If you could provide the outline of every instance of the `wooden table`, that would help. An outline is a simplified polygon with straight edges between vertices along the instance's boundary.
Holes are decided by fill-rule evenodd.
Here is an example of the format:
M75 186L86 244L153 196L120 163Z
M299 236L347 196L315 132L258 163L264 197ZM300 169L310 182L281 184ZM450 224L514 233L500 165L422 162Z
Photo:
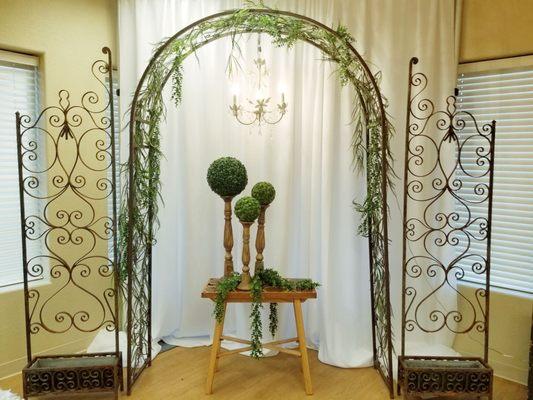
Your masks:
M271 288L264 288L262 295L262 303L293 303L296 324L297 336L293 338L274 341L262 344L263 348L274 350L296 356L301 358L301 364L304 380L306 394L313 395L306 343L301 303L309 299L317 298L317 294L315 290L309 291L296 291L292 292ZM223 330L225 315L221 323L216 322L215 326L206 386L206 393L211 395L213 385L214 375L218 367L218 361L220 358L251 350L250 341L224 335ZM228 303L252 303L250 292L240 291L233 291L228 294L224 308L225 309ZM216 290L218 279L211 278L200 296L214 301L216 297ZM246 345L248 346L232 350L221 351L221 340L226 340ZM298 349L288 349L280 346L284 344L292 342L298 343Z

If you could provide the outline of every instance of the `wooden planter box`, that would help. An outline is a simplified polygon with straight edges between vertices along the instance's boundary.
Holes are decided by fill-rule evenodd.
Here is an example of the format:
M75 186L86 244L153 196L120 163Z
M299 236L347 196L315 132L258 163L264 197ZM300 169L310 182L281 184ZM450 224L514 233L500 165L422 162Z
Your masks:
M398 392L403 391L405 399L413 399L423 395L440 396L456 396L465 398L478 398L483 397L492 398L493 376L493 370L480 358L453 357L400 356L398 374Z
M90 354L35 357L22 371L23 385L23 396L25 400L32 396L39 396L54 393L76 392L80 393L99 392L114 392L117 400L119 388L122 389L122 368L121 355L117 356L116 353L94 353Z

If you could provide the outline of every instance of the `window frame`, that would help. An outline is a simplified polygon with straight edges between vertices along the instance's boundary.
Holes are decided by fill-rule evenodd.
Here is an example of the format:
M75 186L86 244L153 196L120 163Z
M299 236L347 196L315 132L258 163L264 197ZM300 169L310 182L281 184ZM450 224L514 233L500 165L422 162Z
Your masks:
M37 116L41 109L42 100L44 95L43 90L43 82L41 74L41 60L39 56L35 55L0 49L0 63L22 69L24 67L35 70L35 96L36 102L34 111ZM24 282L22 274L20 280L10 280L4 277L0 269L0 293L22 290ZM38 278L34 278L29 280L34 285L40 286L50 283L47 266L45 266L42 276ZM20 202L19 194L18 179L17 179L15 191L16 191L18 200ZM20 224L20 206L16 207L19 211L17 214L18 224ZM12 134L15 138L15 124L13 124ZM16 170L16 174L18 177L18 162L15 166ZM22 250L21 236L18 244ZM21 255L20 264L21 270L23 261Z

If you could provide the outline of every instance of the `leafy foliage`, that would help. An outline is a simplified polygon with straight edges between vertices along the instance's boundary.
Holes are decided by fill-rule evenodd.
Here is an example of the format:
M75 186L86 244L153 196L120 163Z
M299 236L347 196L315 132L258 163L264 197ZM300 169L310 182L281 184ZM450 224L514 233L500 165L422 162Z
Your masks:
M244 196L237 201L235 207L235 213L241 222L254 222L258 217L260 213L260 203L255 198L248 196Z
M251 294L252 300L250 320L251 320L251 358L258 358L263 355L261 343L262 335L262 328L261 309L263 308L262 301L262 283L258 276L251 279Z
M269 331L272 337L274 338L278 328L278 304L276 303L270 303L269 308L270 313L269 314Z
M268 182L257 182L253 187L251 192L251 196L258 200L261 205L267 205L271 204L275 197L276 193L274 186Z
M313 281L309 279L291 279L283 278L275 269L267 268L260 272L259 275L261 282L266 286L284 290L285 291L306 291L316 289L320 284Z
M221 278L218 282L217 287L217 292L215 300L215 307L213 313L216 320L220 323L223 321L224 315L225 310L224 303L229 293L235 290L241 281L241 275L235 272L229 276Z
M248 181L246 168L240 161L232 157L223 157L216 160L209 166L207 174L207 180L210 187L215 193L222 197L230 196L232 197L242 192L246 186Z
M266 269L252 277L251 283L251 289L250 293L252 300L250 319L251 337L251 357L258 358L263 355L261 343L262 337L262 327L261 310L263 309L262 298L262 291L267 287L287 291L305 291L312 290L321 285L309 279L288 279L284 278L276 271L272 269ZM225 308L224 304L229 293L235 290L240 282L240 274L234 273L228 277L221 278L218 282L213 314L218 322L222 322ZM269 326L269 330L272 336L275 336L278 325L277 303L270 303Z

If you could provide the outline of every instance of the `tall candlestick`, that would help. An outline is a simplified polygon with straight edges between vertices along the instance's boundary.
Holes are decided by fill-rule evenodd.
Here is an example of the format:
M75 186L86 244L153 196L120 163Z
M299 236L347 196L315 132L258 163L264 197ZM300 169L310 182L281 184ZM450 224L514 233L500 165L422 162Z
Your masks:
M242 222L243 228L243 240L242 259L243 265L241 277L241 281L237 288L238 290L249 291L251 288L251 277L249 272L250 252L249 240L250 236L250 227L254 222Z
M229 276L234 272L232 256L233 236L231 219L232 215L232 205L231 205L233 197L223 197L225 204L224 215L225 215L224 238L225 257L224 268L224 276Z
M258 220L258 226L255 245L257 254L255 264L254 274L260 273L264 268L264 261L263 253L265 246L265 234L264 230L265 222L265 216L266 210L269 205L262 205L260 213Z

